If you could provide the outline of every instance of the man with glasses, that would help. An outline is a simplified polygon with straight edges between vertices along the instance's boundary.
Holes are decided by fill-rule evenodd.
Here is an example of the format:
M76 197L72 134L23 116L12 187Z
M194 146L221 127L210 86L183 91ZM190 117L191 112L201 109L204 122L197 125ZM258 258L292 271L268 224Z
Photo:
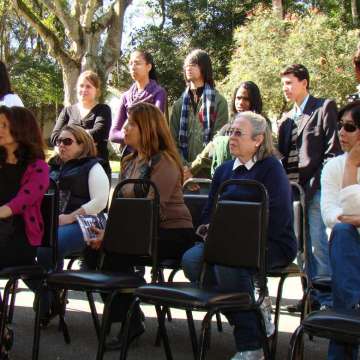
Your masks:
M332 270L332 284L333 306L335 310L358 308L360 299L360 238L359 234L360 228L360 111L360 101L356 101L345 106L339 113L339 129L340 143L344 154L330 160L324 167L321 178L322 193L321 200L321 210L325 224L332 229L330 240L330 262ZM335 360L346 359L346 348L341 344L331 341L330 343L328 359ZM357 347L353 347L351 359L357 359Z
M170 121L170 126L172 134L177 145L184 165L184 178L186 179L194 176L199 177L210 177L210 164L205 168L192 168L191 164L213 137L228 121L228 108L226 100L215 88L210 57L204 50L196 49L191 52L186 58L184 62L184 76L187 87L181 96L173 105Z
M325 226L321 217L320 208L320 173L325 162L339 153L340 147L337 132L337 107L333 100L316 98L309 94L309 73L305 66L298 64L294 64L285 68L280 74L284 93L286 100L294 103L292 110L284 115L281 120L278 137L278 147L281 154L283 164L290 180L297 182L305 189L307 203L308 237L307 241L308 257L307 275L312 279L317 276L331 276L328 251L328 241ZM331 306L331 297L329 293L312 293L312 302L314 307ZM301 302L294 306L287 307L290 312L303 310Z

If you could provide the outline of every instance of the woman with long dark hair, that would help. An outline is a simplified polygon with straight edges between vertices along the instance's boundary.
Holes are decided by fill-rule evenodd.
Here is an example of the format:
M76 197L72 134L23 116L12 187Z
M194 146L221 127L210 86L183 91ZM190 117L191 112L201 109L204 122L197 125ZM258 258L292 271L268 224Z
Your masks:
M44 145L41 132L34 116L30 111L22 107L12 107L0 106L0 269L6 267L28 265L34 264L35 260L37 247L41 245L44 225L41 213L41 203L49 183L49 173L48 166L45 162ZM0 340L0 359L4 360L8 358L7 352L12 344L12 332L7 328L5 338Z
M24 106L19 96L12 91L11 84L9 76L7 69L5 65L1 60L0 63L0 105L4 105L10 107L14 106L18 106L22 107Z
M223 126L215 136L213 140L209 142L202 152L201 152L191 164L189 171L185 172L185 180L192 177L195 177L205 168L211 167L211 177L212 177L217 167L221 165L225 161L231 159L231 155L228 147L229 137L227 131L231 124L232 120L238 112L251 111L260 114L262 113L262 100L259 88L253 81L244 81L237 86L234 91L231 103L231 119L229 123Z
M167 97L166 92L162 87L158 85L156 71L154 61L152 56L149 52L142 50L136 50L131 54L129 62L129 71L131 76L134 81L133 85L122 96L120 100L120 106L118 115L113 124L110 134L110 140L115 143L118 143L124 146L124 132L123 127L128 118L128 110L132 105L143 102L152 104L160 109L164 113L166 109L166 101Z

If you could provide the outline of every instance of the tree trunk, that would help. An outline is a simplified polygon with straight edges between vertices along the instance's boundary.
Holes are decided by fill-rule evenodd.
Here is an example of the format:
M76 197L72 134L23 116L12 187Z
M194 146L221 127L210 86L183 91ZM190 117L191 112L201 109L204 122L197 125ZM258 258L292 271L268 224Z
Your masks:
M356 27L358 27L359 23L359 17L357 5L357 0L351 0L351 7L352 17L353 25Z
M76 63L72 62L68 62L66 63L61 63L62 72L63 76L64 94L64 106L68 106L77 102L76 91L76 85L77 79L81 71L80 70L80 63L78 66Z
M273 12L279 19L283 19L283 5L282 0L272 0L272 4Z

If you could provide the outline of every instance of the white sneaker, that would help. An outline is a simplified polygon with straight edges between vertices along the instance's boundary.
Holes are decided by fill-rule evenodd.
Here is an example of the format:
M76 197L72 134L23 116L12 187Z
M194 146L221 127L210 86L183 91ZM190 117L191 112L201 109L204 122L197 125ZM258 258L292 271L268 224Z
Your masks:
M264 360L264 354L262 349L257 349L259 350L245 351L241 352L237 352L231 359L232 360Z
M266 330L267 337L271 337L274 334L275 330L275 326L272 320L271 314L272 308L271 298L267 295L260 306L260 309L263 316Z

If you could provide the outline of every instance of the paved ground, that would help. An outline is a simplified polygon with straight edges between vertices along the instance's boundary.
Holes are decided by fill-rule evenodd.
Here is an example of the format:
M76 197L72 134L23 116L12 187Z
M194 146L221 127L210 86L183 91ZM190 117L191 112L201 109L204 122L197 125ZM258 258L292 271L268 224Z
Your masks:
M70 293L70 301L68 305L67 321L72 339L71 345L65 344L61 334L57 330L57 325L55 321L47 329L42 332L40 351L40 360L49 360L88 360L95 359L96 354L97 342L87 303L83 294L79 293ZM17 297L13 328L15 332L15 343L11 356L11 360L27 360L31 358L34 314L32 308L33 295L24 287ZM139 339L139 343L131 346L128 357L129 360L158 359L165 359L163 349L153 346L156 332L156 320L153 306L142 306L146 316L146 333ZM167 326L175 360L185 360L192 359L192 355L190 341L188 336L186 320L183 312L172 310L174 321ZM214 328L211 348L207 358L211 360L230 359L235 351L231 328L224 319L224 333L218 333ZM283 309L280 321L280 332L277 359L286 359L287 350L291 334L299 323L299 317L290 315ZM305 359L326 360L327 342L317 338L314 342L306 341ZM296 279L288 279L285 285L283 306L293 303L300 297L300 282ZM104 355L106 360L118 359L119 353L115 352ZM277 282L271 279L270 286L270 293L274 296ZM194 314L197 328L200 328L201 313ZM98 299L97 304L100 313L102 310L102 303ZM176 277L179 281L183 278L181 274ZM116 328L112 332L116 334ZM1 287L4 282L0 282Z

